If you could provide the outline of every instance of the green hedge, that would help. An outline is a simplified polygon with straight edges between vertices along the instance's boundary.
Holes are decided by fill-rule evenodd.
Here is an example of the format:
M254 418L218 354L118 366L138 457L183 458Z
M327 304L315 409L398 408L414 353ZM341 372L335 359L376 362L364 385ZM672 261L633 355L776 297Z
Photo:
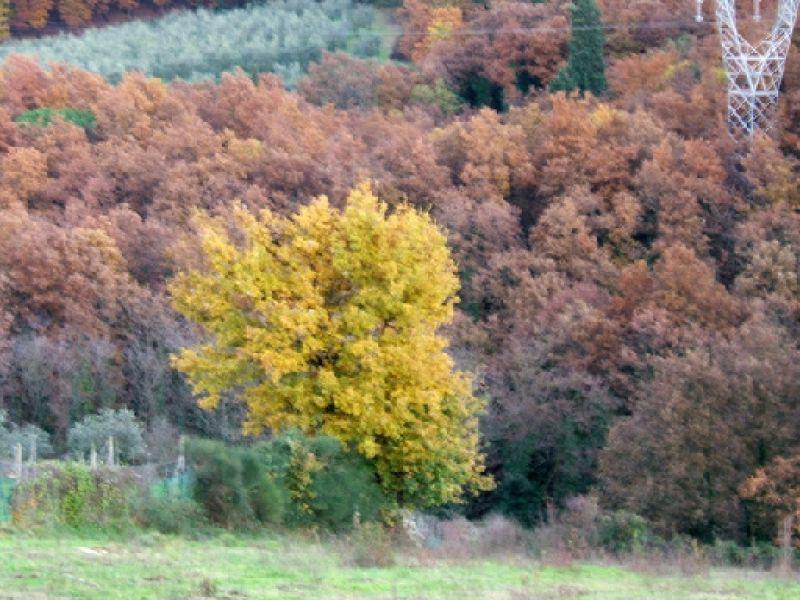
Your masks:
M261 525L297 527L317 527L333 531L345 531L350 529L356 517L362 521L377 521L392 504L382 492L372 466L356 453L343 446L338 440L327 437L305 437L293 432L250 447L237 447L210 440L191 440L187 445L187 458L194 472L193 498L201 506L210 521L227 528L249 528Z

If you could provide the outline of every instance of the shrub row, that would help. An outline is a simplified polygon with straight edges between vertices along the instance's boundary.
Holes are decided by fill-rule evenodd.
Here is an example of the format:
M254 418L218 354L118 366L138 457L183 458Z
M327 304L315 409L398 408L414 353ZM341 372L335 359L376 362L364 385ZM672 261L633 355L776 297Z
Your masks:
M235 530L252 530L262 527L281 528L286 527L317 528L336 532L347 531L356 522L378 521L393 505L382 492L372 467L359 455L332 438L288 434L250 447L232 446L209 440L192 440L187 445L187 459L190 466L191 485L184 488L159 482L155 484L127 469L90 469L82 463L56 462L44 463L35 479L19 485L14 492L12 510L15 523L21 527L56 527L122 529L133 526L155 529L163 533L189 534L204 530L208 525Z
M217 78L221 73L241 68L247 73L274 72L291 84L303 72L309 63L318 59L323 51L348 50L359 56L376 56L381 48L379 36L362 30L374 21L374 9L364 5L357 6L349 0L281 0L267 5L253 6L220 12L203 9L169 14L154 21L133 21L115 26L88 30L80 35L64 34L40 39L8 41L0 46L0 62L11 54L31 55L44 65L55 62L73 65L99 74L113 82L119 81L126 72L134 70L165 79L203 80Z
M15 488L12 510L15 525L21 528L67 528L83 530L124 531L134 527L152 529L167 534L194 535L205 533L212 527L251 531L260 527L281 528L303 527L346 533L354 523L364 521L350 538L355 562L366 567L391 565L394 542L402 538L443 557L476 558L505 553L528 553L543 558L583 559L600 556L633 557L670 561L690 560L695 567L712 564L769 569L781 561L782 550L769 542L743 546L722 539L704 547L688 536L676 535L667 540L655 533L643 518L625 511L603 512L592 498L575 498L556 519L531 531L504 517L495 514L481 522L471 522L461 517L446 519L417 515L411 538L400 537L401 527L392 533L381 526L381 513L392 508L391 502L381 493L369 464L330 437L306 438L293 433L249 448L228 446L216 441L196 440L187 445L195 471L190 493L153 493L153 488L129 470L101 468L93 471L81 463L47 463L36 478Z
M15 525L22 528L55 528L66 527L79 529L92 528L111 530L124 528L132 522L132 500L140 488L139 482L130 471L102 468L94 471L79 463L51 463L42 466L36 478L21 484L13 492L12 513Z
M752 541L746 546L720 538L704 545L688 535L675 533L669 536L660 535L649 521L640 516L625 510L610 511L599 508L596 498L589 496L578 496L568 500L564 509L557 515L552 515L549 522L532 531L532 546L537 554L561 554L572 559L584 559L598 556L619 558L636 557L654 561L661 560L671 562L686 560L695 567L712 564L767 569L777 565L781 559L783 550L773 543ZM795 559L800 558L800 549L795 549Z

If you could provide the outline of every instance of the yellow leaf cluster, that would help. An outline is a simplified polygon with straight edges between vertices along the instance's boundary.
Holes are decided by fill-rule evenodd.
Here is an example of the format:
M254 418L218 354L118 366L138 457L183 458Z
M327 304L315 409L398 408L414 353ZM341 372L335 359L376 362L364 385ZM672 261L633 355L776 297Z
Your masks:
M287 482L291 498L296 504L301 513L309 514L313 512L311 504L315 497L312 487L314 474L321 469L323 465L319 461L314 453L305 448L301 443L294 441L291 445L291 456Z
M238 207L233 215L237 230L234 235L219 222L204 217L200 223L206 267L180 274L170 285L176 309L203 327L210 341L202 346L184 349L174 360L176 367L187 375L205 408L214 408L223 392L240 392L248 406L247 432L292 428L334 436L372 460L384 488L405 505L431 505L460 499L464 488L481 489L489 485L478 449L477 416L483 405L472 395L470 377L457 371L446 351L447 342L436 330L452 318L459 284L443 233L427 216L403 206L390 213L365 184L351 193L342 212L330 206L325 196L317 199L288 219L264 211L257 217Z
M10 29L9 25L10 15L10 4L9 0L0 0L0 41L10 38Z

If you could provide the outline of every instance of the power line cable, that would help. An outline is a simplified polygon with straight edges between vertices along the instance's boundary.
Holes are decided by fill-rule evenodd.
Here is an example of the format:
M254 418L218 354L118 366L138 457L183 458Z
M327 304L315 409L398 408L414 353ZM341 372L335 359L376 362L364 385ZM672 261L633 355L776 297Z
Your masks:
M454 36L490 35L500 33L534 33L538 32L551 33L598 30L610 31L621 30L641 30L678 29L685 28L694 30L711 28L716 27L712 21L697 22L693 21L661 21L650 23L609 23L598 26L553 27L483 28L479 29L457 28L450 33ZM360 29L349 35L356 36L360 34L384 37L392 37L400 35L416 35L425 36L431 33L427 30L413 30L391 31L372 29Z

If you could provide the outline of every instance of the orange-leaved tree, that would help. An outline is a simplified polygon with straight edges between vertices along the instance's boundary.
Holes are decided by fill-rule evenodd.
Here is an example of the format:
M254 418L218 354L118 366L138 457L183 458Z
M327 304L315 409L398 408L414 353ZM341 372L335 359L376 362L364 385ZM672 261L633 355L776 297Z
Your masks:
M405 206L390 213L366 184L351 192L341 212L320 197L288 219L263 211L256 217L239 207L233 210L234 233L219 220L198 218L205 265L179 274L170 285L176 309L202 327L209 337L204 345L185 349L174 359L176 367L187 375L205 408L216 406L222 394L238 390L248 405L247 432L292 428L335 436L372 461L383 487L403 506L429 506L458 500L465 490L486 488L491 482L483 473L483 459L479 452L477 416L483 405L472 393L469 376L456 370L437 329L452 319L458 284L455 268L442 233L429 217Z

